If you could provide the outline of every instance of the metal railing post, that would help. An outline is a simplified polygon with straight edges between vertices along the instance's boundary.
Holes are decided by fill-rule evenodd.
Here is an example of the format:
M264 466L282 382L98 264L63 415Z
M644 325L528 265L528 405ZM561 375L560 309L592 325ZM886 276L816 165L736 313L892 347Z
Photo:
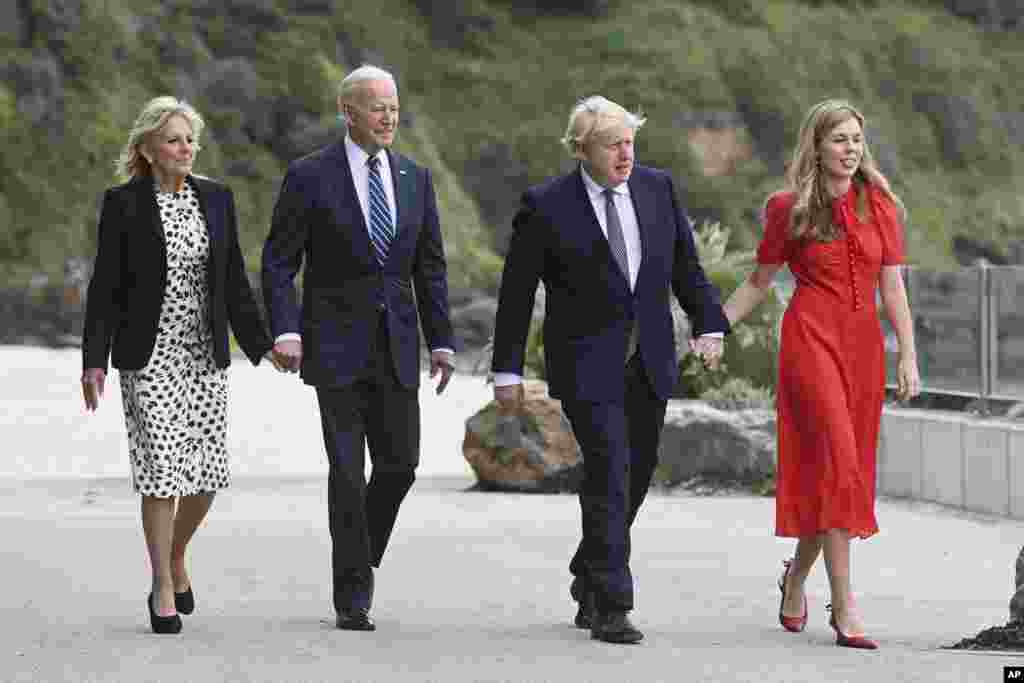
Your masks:
M991 363L991 330L992 326L991 281L989 264L985 261L981 261L979 275L979 335L978 344L979 356L978 360L980 387L979 413L984 416L989 414L989 399L992 392Z

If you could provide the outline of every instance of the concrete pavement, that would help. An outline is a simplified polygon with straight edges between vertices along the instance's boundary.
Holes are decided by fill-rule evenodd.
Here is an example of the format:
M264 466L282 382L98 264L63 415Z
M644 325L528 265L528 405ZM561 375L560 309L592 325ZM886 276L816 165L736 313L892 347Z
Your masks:
M375 634L340 632L331 622L326 498L322 479L241 479L217 501L209 521L196 538L190 564L198 607L179 636L150 635L144 605L149 576L135 497L123 480L33 480L7 483L0 490L0 556L5 588L0 595L0 681L768 681L1001 681L1004 664L1024 664L1024 657L942 651L938 648L1004 620L1012 583L1010 568L1024 533L1021 523L954 514L941 508L884 501L878 506L883 533L855 547L855 586L872 635L882 643L879 652L859 652L835 647L824 610L828 586L820 565L809 579L810 624L805 634L787 634L777 625L777 577L791 544L771 537L772 501L764 498L655 495L648 500L635 532L633 565L638 586L634 620L648 636L639 646L605 646L572 627L566 565L578 530L578 506L572 496L535 496L468 492L469 478L419 481L403 508L389 556L378 573Z
M634 533L633 565L638 587L634 620L648 637L636 647L604 645L573 628L566 565L578 535L579 507L572 496L535 496L468 492L472 480L460 454L462 422L490 393L478 378L460 377L443 399L424 395L424 449L420 480L403 507L392 546L377 579L376 633L339 632L332 624L322 449L311 392L290 378L237 364L232 369L232 448L236 485L220 496L194 543L191 568L198 607L179 636L153 636L147 622L148 567L138 517L138 499L128 485L119 399L110 394L97 415L84 416L79 403L76 352L0 348L0 427L5 447L0 472L0 681L871 681L1001 681L1004 664L1024 664L1024 656L963 653L938 649L1006 619L1013 563L1024 537L1024 523L885 499L877 507L883 533L854 547L854 584L871 633L883 646L877 653L836 648L826 618L827 584L820 564L809 579L810 625L804 634L788 634L777 625L777 578L793 544L772 537L773 501L762 497L651 495Z

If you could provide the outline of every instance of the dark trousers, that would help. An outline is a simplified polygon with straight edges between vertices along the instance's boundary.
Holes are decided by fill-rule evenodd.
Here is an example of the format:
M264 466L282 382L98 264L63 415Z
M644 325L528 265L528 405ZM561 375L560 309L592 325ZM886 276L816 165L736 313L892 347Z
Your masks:
M647 378L640 355L636 354L626 365L626 393L621 401L603 402L563 401L563 407L583 452L584 462L584 478L579 498L582 512L582 539L569 567L574 577L572 594L579 600L585 591L593 591L598 610L631 610L633 606L633 581L629 566L631 549L630 530L648 490L657 462L658 445L668 403L655 395Z
M335 609L369 608L372 597L372 567L379 567L394 526L400 505L413 483L419 458L420 418L417 390L403 387L395 377L386 328L386 319L382 316L370 361L358 380L347 386L320 386L316 388L326 449L329 461L328 490L329 526L332 542L333 598ZM364 473L364 449L367 445L372 465L371 476L368 485Z

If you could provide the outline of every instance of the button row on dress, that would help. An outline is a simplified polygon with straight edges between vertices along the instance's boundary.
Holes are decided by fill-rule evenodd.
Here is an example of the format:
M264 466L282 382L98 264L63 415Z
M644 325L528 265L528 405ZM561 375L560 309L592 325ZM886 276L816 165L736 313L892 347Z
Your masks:
M859 245L855 243L855 238L847 230L847 241L850 265L850 272L853 307L854 310L860 310L862 306L860 299L857 281L856 270L856 252Z

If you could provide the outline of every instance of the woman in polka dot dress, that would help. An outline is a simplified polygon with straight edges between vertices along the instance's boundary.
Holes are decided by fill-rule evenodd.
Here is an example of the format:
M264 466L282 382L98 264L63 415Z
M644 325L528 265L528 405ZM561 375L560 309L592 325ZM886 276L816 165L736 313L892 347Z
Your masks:
M227 406L228 326L253 364L267 356L272 345L248 283L238 241L234 202L229 188L191 173L203 121L189 105L167 96L149 101L137 120L117 165L129 181L106 192L100 218L98 252L88 294L83 351L83 394L87 410L95 410L102 395L109 356L119 370L134 487L142 496L142 522L152 566L152 592L146 600L154 633L177 633L182 628L179 613L192 613L194 596L185 563L187 545L207 514L216 492L230 485L230 473L226 446Z

